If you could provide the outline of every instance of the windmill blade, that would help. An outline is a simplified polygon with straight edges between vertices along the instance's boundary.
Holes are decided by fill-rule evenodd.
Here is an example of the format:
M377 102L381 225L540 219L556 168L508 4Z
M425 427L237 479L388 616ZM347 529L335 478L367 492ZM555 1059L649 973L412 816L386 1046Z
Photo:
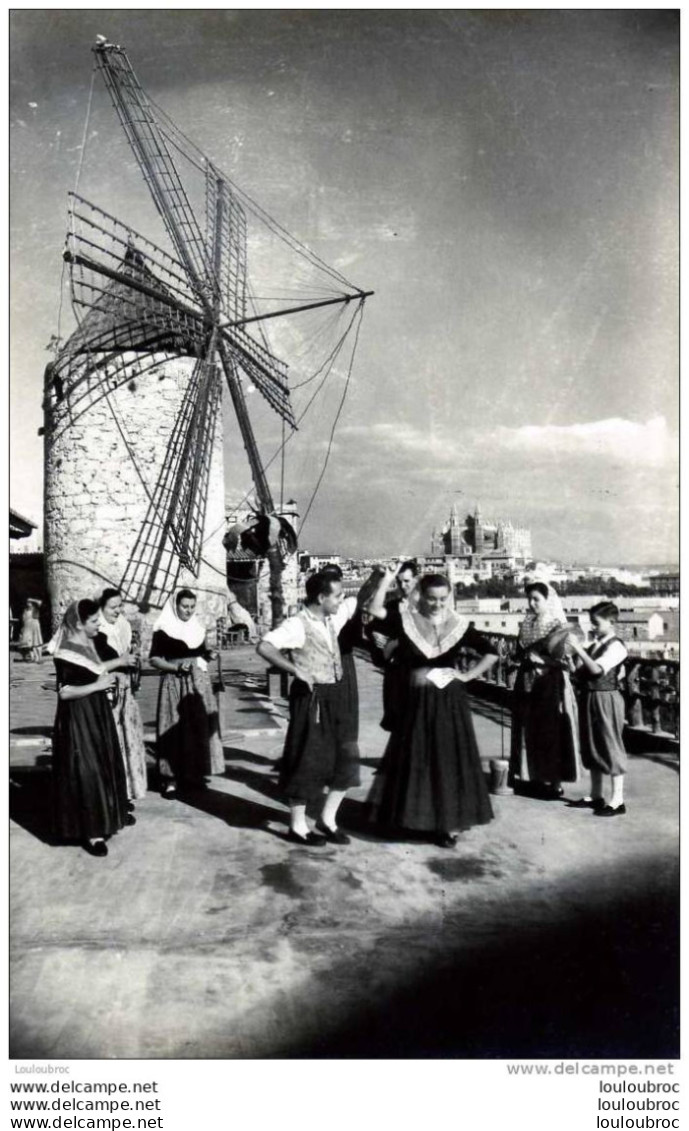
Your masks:
M207 256L204 240L164 135L149 100L139 82L123 49L106 42L97 44L94 50L98 64L127 137L140 166L153 199L179 257L186 269L194 289L200 294L206 292L213 281L213 270Z
M138 250L129 245L122 260L108 268L108 256L101 256L102 262L86 259L80 252L77 241L78 251L68 253L73 303L80 324L55 360L46 370L45 407L50 410L50 425L55 435L105 395L168 360L182 356L203 357L209 332L200 312L182 304L153 273Z
M287 366L278 359L240 327L221 331L221 338L234 362L242 370L271 406L293 429L297 427L293 412L287 380Z
M218 367L203 358L196 363L162 462L158 481L150 497L148 511L122 578L121 587L124 596L146 609L155 595L169 593L175 586L180 569L184 566L197 576L201 557L210 470L221 396L221 385Z
M247 228L245 212L225 178L209 163L206 175L206 240L207 254L213 264L221 310L231 322L244 320L247 313Z
M67 246L71 251L96 260L107 267L117 268L130 249L134 247L138 259L164 286L166 292L182 304L201 310L196 291L190 286L185 265L130 225L121 221L87 199L75 193L68 193L68 213L69 227Z

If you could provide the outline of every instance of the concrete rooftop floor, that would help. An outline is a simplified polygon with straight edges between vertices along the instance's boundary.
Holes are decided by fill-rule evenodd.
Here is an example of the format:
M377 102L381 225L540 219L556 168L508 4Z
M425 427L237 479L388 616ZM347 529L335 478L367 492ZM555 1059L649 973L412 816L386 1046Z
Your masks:
M630 760L627 816L607 821L552 803L510 796L494 798L495 821L464 834L453 852L415 841L381 841L372 834L362 805L386 739L380 728L380 675L359 658L363 784L343 806L341 823L353 832L351 846L303 850L284 841L286 810L277 794L272 763L281 755L285 709L263 696L263 665L248 647L224 654L229 685L223 707L226 774L192 797L167 802L151 791L137 806L137 824L114 837L106 860L51 842L49 827L49 734L55 706L51 665L11 664L11 1056L22 1058L666 1057L678 1055L676 1008L678 997L678 762L651 754ZM486 761L509 748L509 721L491 704L476 702L475 723ZM140 701L147 730L154 731L156 678L144 677Z

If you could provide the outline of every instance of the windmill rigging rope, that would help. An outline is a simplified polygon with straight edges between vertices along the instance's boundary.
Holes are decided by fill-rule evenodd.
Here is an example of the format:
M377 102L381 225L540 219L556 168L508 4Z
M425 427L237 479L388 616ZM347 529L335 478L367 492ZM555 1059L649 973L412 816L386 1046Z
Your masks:
M325 474L330 456L335 433L344 405L350 382L362 322L364 301L360 300L357 312L359 316L346 380L342 396L331 431L326 454L322 469L310 500L299 528L299 536L304 527Z
M95 79L97 68L92 69L89 93L80 149L80 155L75 178L74 195L77 195L79 183L83 166L86 147L88 139L88 134L94 91ZM66 263L63 256L59 288L59 299L57 321L57 334L56 353L59 348L61 337L61 327L64 291L64 286ZM75 236L74 214L71 206L69 211L71 235ZM68 246L69 233L65 240L65 250Z
M231 177L222 170L218 170L240 198L246 202L257 217L261 219L271 230L296 251L331 276L348 287L354 287L341 273L327 264L314 252L295 237L257 203L249 194L233 181ZM151 96L147 95L148 100L166 124L168 129L177 135L190 149L208 164L208 159L201 149L189 138L184 133L169 116L154 100ZM201 168L196 160L182 148L181 143L173 142L180 153L196 168ZM167 134L169 141L174 140Z
M74 190L74 195L78 195L78 188L84 161L85 154L88 138L88 134L94 90L95 77L97 68L94 66L92 73L84 127L80 149L80 155L76 174ZM74 220L73 213L70 213L72 221L72 232L74 232Z
M315 378L330 361L327 371L297 419L297 426L301 423L327 380L350 332L355 319L363 305L363 300L361 300L351 317L348 325L331 352L316 372L308 380L293 388L301 387ZM266 463L262 465L262 470L266 472L294 437L296 433L296 428L278 447ZM256 489L253 485L233 509L239 512L248 501ZM204 545L213 538L225 523L224 517L222 522L215 527L202 543Z

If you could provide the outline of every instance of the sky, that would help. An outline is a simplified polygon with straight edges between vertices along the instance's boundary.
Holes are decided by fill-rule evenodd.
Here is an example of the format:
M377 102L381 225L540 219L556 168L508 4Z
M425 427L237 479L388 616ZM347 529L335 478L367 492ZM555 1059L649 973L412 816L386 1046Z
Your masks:
M374 296L367 301L352 373L326 471L301 535L303 548L362 556L429 552L431 530L443 523L453 504L530 527L537 557L590 563L664 563L677 560L678 269L677 12L655 10L37 10L13 10L10 23L11 504L36 522L42 515L41 387L49 339L57 330L67 196L79 174L79 191L161 243L160 228L98 76L94 88L86 147L81 150L96 34L124 45L146 90L221 168L300 240ZM296 497L303 515L321 470L347 367L345 360L287 452L284 495ZM227 499L239 499L251 483L230 411L224 413ZM265 458L273 452L280 426L260 409L256 428ZM290 360L291 380L298 384L308 370L302 348ZM272 347L289 351L291 329L273 323ZM269 261L266 244L252 241L259 273ZM69 322L69 300L64 290L60 325Z

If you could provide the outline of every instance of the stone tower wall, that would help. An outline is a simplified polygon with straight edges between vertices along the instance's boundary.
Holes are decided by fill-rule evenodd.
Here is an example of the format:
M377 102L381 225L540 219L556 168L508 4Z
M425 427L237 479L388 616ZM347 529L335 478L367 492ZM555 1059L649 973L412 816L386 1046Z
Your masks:
M105 587L118 587L149 507L148 492L153 493L191 371L191 363L166 364L165 374L152 372L135 382L135 387L123 386L88 409L75 423L53 438L47 421L45 447L45 556L54 627L72 600L98 596ZM212 454L202 562L198 577L183 569L176 584L191 587L197 594L197 612L209 629L226 610L226 566L222 539L224 532L224 486L222 440L222 414L219 414ZM143 613L128 601L124 612L140 631L144 648L148 645L153 624L169 594L153 590L150 611ZM131 459L127 444L132 449L137 467Z

